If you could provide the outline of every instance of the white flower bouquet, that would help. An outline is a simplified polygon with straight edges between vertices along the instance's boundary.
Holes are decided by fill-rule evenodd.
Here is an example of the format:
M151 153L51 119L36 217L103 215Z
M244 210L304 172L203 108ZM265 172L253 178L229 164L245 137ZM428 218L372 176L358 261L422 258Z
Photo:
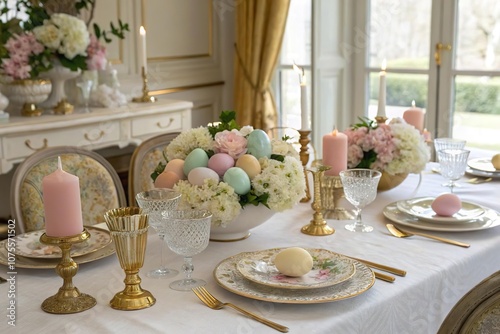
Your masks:
M235 121L235 111L222 111L220 118L220 123L206 127L195 128L182 133L178 136L166 147L164 153L167 163L160 163L152 176L156 187L169 187L182 193L180 208L208 209L213 213L212 223L216 226L225 226L238 216L246 205L263 205L276 212L292 208L305 194L305 179L298 153L291 144L286 142L287 138L270 140L264 131L254 129L250 126L239 127Z

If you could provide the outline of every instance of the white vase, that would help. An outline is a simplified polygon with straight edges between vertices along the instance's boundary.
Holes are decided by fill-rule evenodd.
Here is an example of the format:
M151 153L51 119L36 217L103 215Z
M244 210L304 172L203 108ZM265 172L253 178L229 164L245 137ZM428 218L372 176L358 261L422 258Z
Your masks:
M9 83L4 84L1 91L9 98L9 105L6 110L8 112L13 116L39 116L42 112L36 107L46 100L51 90L52 84L47 80L41 80L35 79L33 80L28 79L24 80L15 80Z
M52 109L58 105L62 101L67 101L67 98L65 88L65 84L67 80L75 78L80 75L81 70L73 71L61 65L59 61L54 61L52 69L49 70L40 74L40 77L48 79L52 82L52 89L48 99L41 104L42 107L48 109Z
M226 242L231 241L236 241L245 239L250 236L250 229L259 226L265 222L275 214L275 211L269 209L263 205L253 206L255 205L247 205L241 211L240 215L230 222L226 227L214 226L211 227L210 236L210 241L222 241Z

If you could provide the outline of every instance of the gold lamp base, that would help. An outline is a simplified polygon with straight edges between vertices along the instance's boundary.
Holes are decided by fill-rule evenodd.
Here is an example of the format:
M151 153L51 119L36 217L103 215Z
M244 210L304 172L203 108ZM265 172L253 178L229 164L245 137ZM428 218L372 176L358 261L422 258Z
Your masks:
M60 262L56 267L56 271L64 281L63 285L56 294L44 300L41 306L42 310L49 313L60 314L68 314L81 312L91 308L96 305L96 300L91 296L80 292L72 283L72 279L76 274L78 270L78 264L70 257L70 251L72 244L84 242L90 238L90 234L85 228L82 233L74 236L62 237L54 237L48 236L44 233L40 238L40 241L45 244L59 246L62 252L62 257Z

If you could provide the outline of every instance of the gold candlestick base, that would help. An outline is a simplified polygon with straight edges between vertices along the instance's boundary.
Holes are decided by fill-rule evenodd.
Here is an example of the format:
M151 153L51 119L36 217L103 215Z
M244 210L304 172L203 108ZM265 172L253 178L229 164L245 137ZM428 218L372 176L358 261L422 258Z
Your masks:
M96 305L96 300L91 296L80 292L72 283L72 279L76 274L78 270L78 264L74 262L70 255L71 244L84 242L90 238L90 234L85 228L82 233L74 236L64 237L54 237L48 236L44 233L40 238L40 241L45 244L58 246L62 252L62 257L60 263L56 266L56 271L64 281L63 286L59 289L58 293L44 300L41 307L45 312L57 314L68 314L81 312L91 308Z
M350 211L347 210L339 205L339 201L344 195L343 187L340 176L323 175L321 182L321 190L322 212L324 217L329 219L342 220L350 220L354 218Z
M148 83L147 74L146 74L144 66L143 65L142 70L143 88L142 92L142 96L138 97L132 99L132 101L138 103L151 102L155 102L157 101L156 97L152 96L149 95Z
M309 156L308 145L310 143L309 134L312 132L308 130L296 130L299 132L300 136L299 142L301 146L299 154L301 162L303 166L304 173L306 185L305 193L306 191L305 197L300 200L301 203L306 203L310 201L311 197L307 175L307 164L309 160Z
M54 114L61 115L65 115L72 114L74 110L74 106L68 102L64 99L63 99L53 108Z
M385 122L389 119L385 116L376 116L375 119L378 124L382 124L387 123Z
M305 234L316 236L322 236L334 234L335 230L328 225L322 215L320 182L325 170L331 169L329 166L317 166L319 167L308 169L313 173L314 189L314 200L312 206L314 211L313 218L308 225L302 227L301 232Z

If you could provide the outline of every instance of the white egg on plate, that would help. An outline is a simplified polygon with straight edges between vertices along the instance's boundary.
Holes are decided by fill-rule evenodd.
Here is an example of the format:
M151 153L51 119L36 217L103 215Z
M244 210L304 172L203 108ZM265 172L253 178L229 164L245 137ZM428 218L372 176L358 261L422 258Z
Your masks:
M302 276L310 272L313 266L313 259L309 252L303 248L297 247L290 247L279 252L276 256L274 260L274 264L279 272L287 276L297 277Z

